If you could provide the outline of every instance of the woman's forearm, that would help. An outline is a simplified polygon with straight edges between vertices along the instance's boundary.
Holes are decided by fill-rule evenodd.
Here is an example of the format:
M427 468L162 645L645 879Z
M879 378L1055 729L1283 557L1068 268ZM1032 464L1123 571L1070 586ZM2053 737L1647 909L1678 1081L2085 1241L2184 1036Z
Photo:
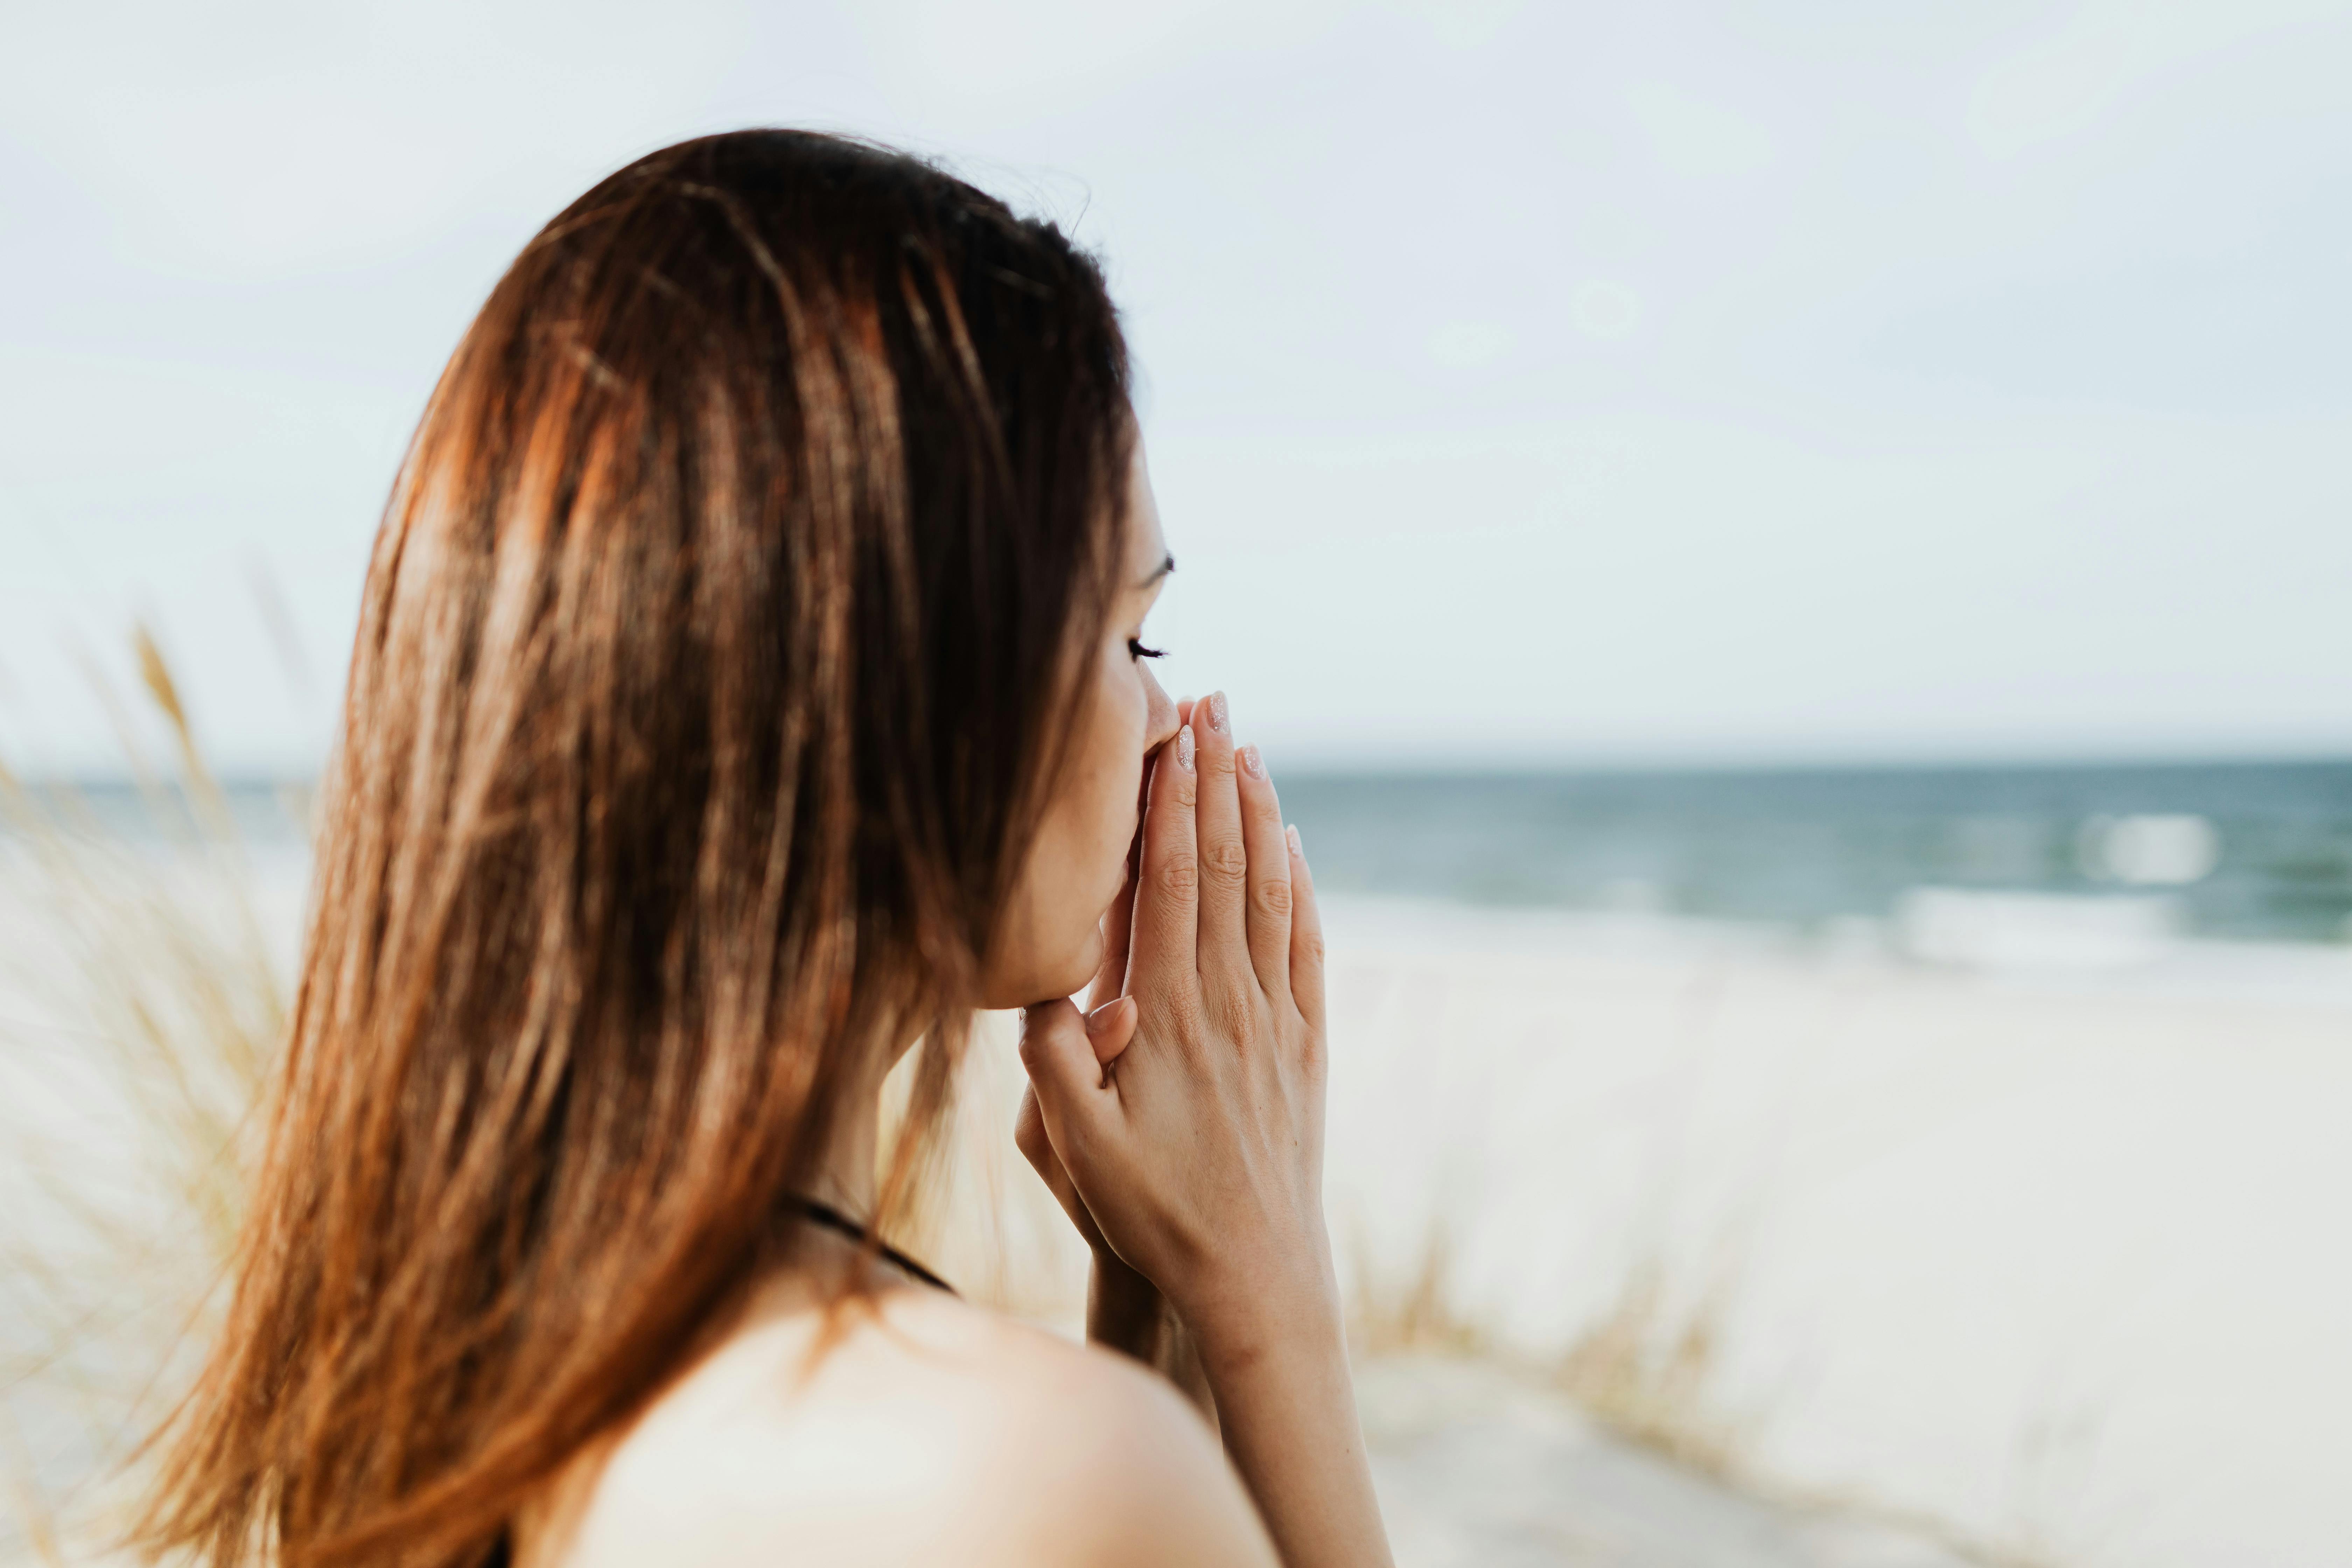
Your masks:
M1159 1289L1112 1254L1097 1258L1089 1286L1087 1338L1156 1368L1201 1407L1223 1440L1288 1568L1361 1568L1391 1562L1358 1419L1337 1293L1327 1275L1284 1291L1267 1290L1245 1310L1212 1310L1207 1336L1197 1339Z
M1204 1314L1200 1359L1222 1421L1222 1435L1229 1455L1255 1500L1286 1568L1364 1568L1391 1563L1357 1411L1338 1294L1327 1273L1286 1289L1266 1289L1247 1312Z

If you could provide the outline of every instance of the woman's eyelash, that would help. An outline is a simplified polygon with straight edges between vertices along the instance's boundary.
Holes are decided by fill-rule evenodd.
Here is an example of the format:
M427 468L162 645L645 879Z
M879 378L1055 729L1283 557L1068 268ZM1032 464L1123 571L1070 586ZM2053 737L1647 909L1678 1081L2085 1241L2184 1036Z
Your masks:
M1136 638L1129 638L1127 643L1131 658L1158 658L1165 656L1165 650L1148 647Z

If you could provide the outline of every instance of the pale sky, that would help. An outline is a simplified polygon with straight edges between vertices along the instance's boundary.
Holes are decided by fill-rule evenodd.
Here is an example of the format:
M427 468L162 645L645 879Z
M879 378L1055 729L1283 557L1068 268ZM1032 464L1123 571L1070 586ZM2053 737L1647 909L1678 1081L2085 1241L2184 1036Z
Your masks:
M399 452L440 365L505 262L546 217L611 167L680 136L756 122L846 128L940 155L1022 205L1057 215L1106 255L1142 373L1149 447L1179 568L1157 626L1173 689L1229 688L1244 731L1294 765L2352 752L2352 5L2280 0L1593 5L1248 4L434 4L15 6L0 34L0 757L29 767L100 767L115 753L82 662L114 669L131 617L150 616L183 674L208 747L232 769L306 769L324 747L370 538ZM255 574L277 583L310 685L291 681Z

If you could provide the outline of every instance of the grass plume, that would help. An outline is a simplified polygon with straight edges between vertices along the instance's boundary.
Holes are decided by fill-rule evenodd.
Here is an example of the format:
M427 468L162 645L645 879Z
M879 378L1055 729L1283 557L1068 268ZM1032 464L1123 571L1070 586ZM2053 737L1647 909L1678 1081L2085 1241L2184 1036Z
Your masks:
M112 1532L127 1454L176 1389L237 1228L250 1114L286 1024L286 992L255 907L252 879L223 790L207 766L167 659L143 625L131 637L142 689L172 741L172 763L152 767L124 707L100 679L99 696L115 720L147 821L137 843L108 829L86 793L72 785L37 786L0 765L0 907L16 1015L0 1018L0 1119L10 1152L0 1226L0 1472L11 1503L0 1552L38 1563L89 1562Z

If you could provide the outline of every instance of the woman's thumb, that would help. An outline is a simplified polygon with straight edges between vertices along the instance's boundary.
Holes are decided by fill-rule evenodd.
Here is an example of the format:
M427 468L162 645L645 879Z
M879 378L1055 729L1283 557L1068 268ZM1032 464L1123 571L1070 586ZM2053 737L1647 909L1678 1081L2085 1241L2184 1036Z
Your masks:
M1103 1005L1086 1016L1085 1029L1097 1062L1106 1068L1123 1052L1133 1039L1139 1017L1139 1010L1133 998L1121 996Z
M1022 1016L1019 1051L1055 1147L1067 1149L1066 1128L1073 1118L1087 1118L1097 1112L1101 1098L1110 1092L1086 1024L1075 1005L1065 997L1024 1008Z

